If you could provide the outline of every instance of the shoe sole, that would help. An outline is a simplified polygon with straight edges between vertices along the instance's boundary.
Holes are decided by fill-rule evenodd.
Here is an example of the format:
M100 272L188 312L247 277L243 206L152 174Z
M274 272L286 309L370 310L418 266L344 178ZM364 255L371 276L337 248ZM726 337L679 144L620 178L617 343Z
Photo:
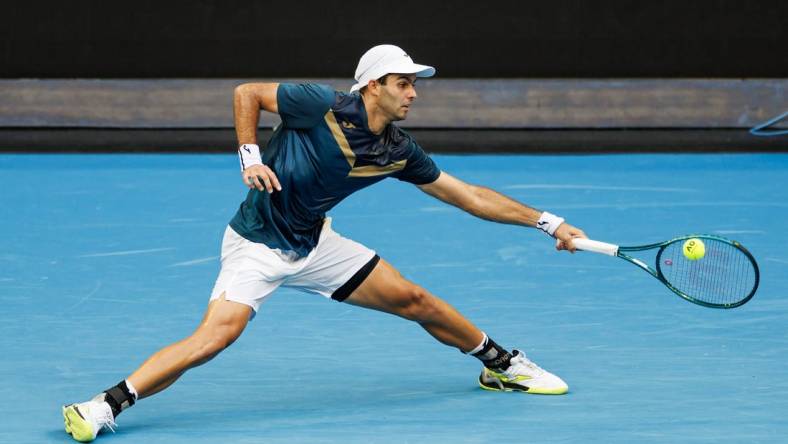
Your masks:
M485 390L491 391L502 392L517 392L530 394L545 395L562 395L568 393L568 387L563 388L551 389L526 388L522 388L505 387L502 389L498 387L488 386L482 382L480 377L478 382L480 387Z
M79 413L74 405L69 405L67 406L63 406L62 410L64 421L65 431L77 441L82 442L92 442L95 438L92 433L92 430L90 425Z

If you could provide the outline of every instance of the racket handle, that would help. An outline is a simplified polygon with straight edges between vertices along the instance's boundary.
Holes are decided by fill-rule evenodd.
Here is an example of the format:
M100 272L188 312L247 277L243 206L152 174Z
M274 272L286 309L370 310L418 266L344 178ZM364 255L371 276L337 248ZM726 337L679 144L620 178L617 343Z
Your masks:
M616 256L618 252L619 246L617 245L607 243L589 239L580 238L578 239L573 239L574 245L580 250L613 256Z

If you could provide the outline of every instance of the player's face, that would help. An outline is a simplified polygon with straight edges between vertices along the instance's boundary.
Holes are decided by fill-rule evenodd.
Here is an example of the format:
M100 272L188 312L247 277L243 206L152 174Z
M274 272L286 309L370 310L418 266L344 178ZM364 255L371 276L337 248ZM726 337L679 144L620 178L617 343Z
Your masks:
M405 120L410 107L417 96L415 88L416 75L394 74L389 74L386 80L386 84L381 86L381 91L379 105L386 113L392 121Z

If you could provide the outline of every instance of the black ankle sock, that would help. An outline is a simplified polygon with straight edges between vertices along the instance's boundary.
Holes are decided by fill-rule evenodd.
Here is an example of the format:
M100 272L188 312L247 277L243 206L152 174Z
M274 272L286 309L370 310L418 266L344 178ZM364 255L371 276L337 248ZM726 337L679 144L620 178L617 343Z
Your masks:
M488 337L485 337L485 341L480 351L472 354L474 356L481 360L486 367L492 370L499 371L506 370L510 365L511 358L513 357L511 353L500 346Z
M116 417L125 409L134 405L135 401L134 397L129 390L125 381L125 379L115 386L103 392L104 396L104 400L108 403L112 411L114 417Z

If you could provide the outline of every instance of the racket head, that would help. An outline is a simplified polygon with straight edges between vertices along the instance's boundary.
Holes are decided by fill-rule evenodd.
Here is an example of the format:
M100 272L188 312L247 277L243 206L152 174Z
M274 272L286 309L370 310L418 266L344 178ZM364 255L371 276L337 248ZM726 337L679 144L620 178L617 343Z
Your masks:
M689 301L706 307L728 309L738 307L746 303L754 296L759 284L760 274L758 265L752 254L738 242L719 236L698 234L679 237L666 242L661 245L656 257L656 267L657 277L676 294ZM700 239L705 246L705 253L702 258L693 260L686 257L683 252L683 243L691 239Z

